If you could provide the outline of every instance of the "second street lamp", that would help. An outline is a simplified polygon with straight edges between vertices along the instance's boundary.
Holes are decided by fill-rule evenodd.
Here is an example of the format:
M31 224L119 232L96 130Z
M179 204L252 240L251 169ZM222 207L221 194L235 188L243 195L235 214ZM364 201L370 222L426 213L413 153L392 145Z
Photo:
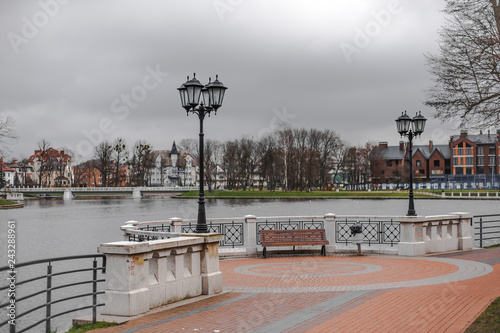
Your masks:
M189 116L190 112L198 115L200 124L199 143L199 178L200 176L198 210L198 216L195 233L208 233L208 228L206 222L205 204L204 195L204 144L203 121L206 115L210 115L212 111L216 114L218 109L222 104L226 88L218 79L218 75L213 83L209 78L209 83L205 86L196 79L194 74L192 79L187 78L187 82L178 89L180 94L181 104ZM201 96L203 96L203 100L199 101Z
M409 143L409 197L409 206L407 216L417 216L414 206L413 179L413 164L412 141L414 137L419 136L423 133L425 127L426 119L420 112L416 115L413 119L408 116L405 111L401 116L396 119L397 129L401 136L405 136L408 137Z

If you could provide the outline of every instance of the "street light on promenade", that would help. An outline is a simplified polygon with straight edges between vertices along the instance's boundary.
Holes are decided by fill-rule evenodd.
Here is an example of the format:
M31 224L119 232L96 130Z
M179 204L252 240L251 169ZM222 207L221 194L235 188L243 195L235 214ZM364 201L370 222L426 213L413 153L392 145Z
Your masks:
M208 233L208 228L206 222L204 191L204 144L203 121L206 115L210 115L213 111L216 115L218 109L222 104L226 88L218 79L218 74L215 81L211 83L211 78L209 78L209 83L206 85L201 84L195 77L195 73L190 81L188 76L187 81L178 89L180 96L182 107L186 110L187 114L192 113L198 115L200 124L199 143L199 172L200 176L198 210L198 218L195 233ZM199 101L202 94L203 100Z
M414 137L419 136L424 132L425 124L427 119L419 112L414 118L410 118L405 111L401 116L396 119L397 127L398 131L402 137L404 136L408 137L409 143L409 154L410 166L409 171L410 175L409 180L409 206L407 216L416 216L414 205L413 182L413 168L412 163L413 159L412 152L412 141Z

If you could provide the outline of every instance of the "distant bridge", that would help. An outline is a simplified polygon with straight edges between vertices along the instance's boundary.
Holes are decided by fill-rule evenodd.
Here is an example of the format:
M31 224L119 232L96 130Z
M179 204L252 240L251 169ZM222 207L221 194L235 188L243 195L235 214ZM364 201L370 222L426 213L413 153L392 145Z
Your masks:
M197 191L199 187L187 186L182 187L176 186L174 187L55 187L51 188L39 187L15 187L8 189L12 192L27 194L64 194L64 196L69 198L76 194L89 194L93 193L98 194L130 193L133 197L140 197L144 193L184 193L190 191Z

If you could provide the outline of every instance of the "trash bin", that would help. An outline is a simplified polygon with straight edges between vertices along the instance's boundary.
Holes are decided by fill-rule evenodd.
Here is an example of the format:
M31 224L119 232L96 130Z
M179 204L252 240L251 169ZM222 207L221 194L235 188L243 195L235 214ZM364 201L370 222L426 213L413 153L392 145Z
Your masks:
M351 243L357 245L358 251L358 255L361 255L361 244L363 241L364 235L363 237L362 226L359 222L357 224L350 226L351 236Z

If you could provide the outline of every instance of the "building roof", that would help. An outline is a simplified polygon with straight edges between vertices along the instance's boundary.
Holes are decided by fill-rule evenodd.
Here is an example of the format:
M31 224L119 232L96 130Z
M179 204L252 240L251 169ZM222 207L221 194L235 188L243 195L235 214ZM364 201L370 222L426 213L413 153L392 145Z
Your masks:
M429 150L429 146L427 145L417 145L413 147L413 154L414 156L417 151L420 151L425 158L428 159L437 151L443 158L447 159L451 158L451 150L449 146L450 145L433 145L431 150Z
M16 171L3 162L0 162L0 167L2 172L14 172Z
M458 140L464 137L469 140L476 143L477 144L495 144L498 140L498 136L495 132L490 134L465 134L465 136L461 135L455 135L451 136L451 138L453 142Z
M451 158L451 151L449 145L433 145L430 151L429 149L429 145L413 145L413 155L415 155L419 150L423 156L428 160L436 151L443 156L443 158L447 159ZM400 146L389 146L387 147L380 147L381 158L384 160L403 160L407 146L405 146L405 149L400 149Z
M61 162L66 162L71 161L71 156L67 154L66 155L64 151L59 151L53 148L49 148L43 152L40 150L35 150L35 152L28 160L29 163L33 163L35 161L43 158L44 162L45 161L52 158L61 158Z

